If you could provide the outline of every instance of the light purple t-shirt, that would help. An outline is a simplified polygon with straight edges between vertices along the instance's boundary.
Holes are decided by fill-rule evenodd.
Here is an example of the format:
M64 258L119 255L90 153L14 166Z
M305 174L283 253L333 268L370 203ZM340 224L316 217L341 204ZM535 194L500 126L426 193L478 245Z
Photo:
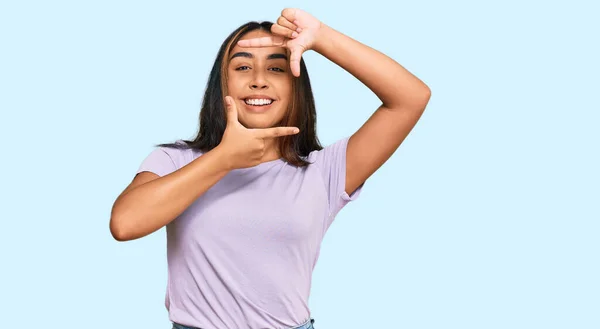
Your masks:
M322 239L337 213L348 203L359 196L362 185L349 196L345 191L346 148L349 138L343 138L319 151L310 152L307 160L313 164L303 168L293 166L280 159L262 163L254 167L233 170L195 201L179 216L166 226L167 242L168 279L165 303L171 321L204 329L234 329L293 328L312 318L308 304L312 273L318 258ZM138 172L148 171L164 176L188 164L201 155L199 151L158 147L139 166Z

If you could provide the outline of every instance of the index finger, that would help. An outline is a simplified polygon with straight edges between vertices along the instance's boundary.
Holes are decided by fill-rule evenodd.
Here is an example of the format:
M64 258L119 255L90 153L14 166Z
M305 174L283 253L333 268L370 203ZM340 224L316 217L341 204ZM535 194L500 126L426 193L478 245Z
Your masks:
M275 128L256 129L252 129L254 130L257 137L262 138L272 138L284 136L297 134L300 130L296 127L273 127Z
M303 51L302 47L297 47L291 50L290 61L290 65L292 72L295 77L299 77L300 75L300 70L301 58Z
M284 46L285 42L285 38L281 36L268 36L264 37L242 40L238 41L238 45L241 47L263 47L280 46Z

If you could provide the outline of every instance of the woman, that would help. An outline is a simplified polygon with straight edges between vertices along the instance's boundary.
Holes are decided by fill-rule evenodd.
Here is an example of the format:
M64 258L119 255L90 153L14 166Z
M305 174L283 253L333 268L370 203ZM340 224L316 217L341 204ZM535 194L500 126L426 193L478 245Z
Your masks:
M110 229L115 239L122 241L140 238L167 226L168 282L165 304L175 328L229 329L250 328L314 328L308 304L312 271L316 263L322 239L337 213L348 203L357 198L364 183L394 152L416 124L430 98L429 88L392 59L336 31L300 9L284 9L276 23L248 23L235 30L222 45L209 78L200 116L200 129L196 139L160 145L142 163L136 176L115 202L111 216ZM360 129L352 135L323 148L316 137L315 107L307 71L301 54L311 49L331 60L360 80L380 98L382 104Z

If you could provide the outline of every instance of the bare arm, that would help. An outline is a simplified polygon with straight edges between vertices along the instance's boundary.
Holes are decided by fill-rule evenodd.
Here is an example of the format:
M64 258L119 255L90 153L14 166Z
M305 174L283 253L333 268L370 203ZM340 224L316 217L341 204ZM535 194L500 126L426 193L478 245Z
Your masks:
M346 193L350 194L387 161L397 149L417 123L430 99L431 92L428 86L395 61L380 52L357 41L327 26L322 24L319 41L315 46L315 50L349 72L363 83L380 98L383 103L360 128L350 138L347 149Z
M139 173L128 187L122 192L113 205L110 222L110 230L113 237L119 241L138 239L156 231L166 225L173 220L195 201L199 197L226 175L230 171L226 165L225 156L218 147L201 156L182 168L162 177L150 172Z
M417 123L425 109L431 96L431 92L428 86L398 63L386 55L351 38L324 24L311 15L299 9L286 8L271 29L272 36L262 37L239 41L240 47L258 47L285 46L291 51L290 64L295 76L299 76L301 55L306 50L313 49L354 76L378 96L382 103L366 122L350 137L347 148L346 165L346 180L345 191L350 195L390 158Z
M298 133L297 127L278 127L262 129L247 129L238 122L237 108L232 98L228 95L225 100L227 104L227 125L221 143L215 148L207 152L182 168L162 177L150 172L143 172L137 175L129 186L122 192L113 205L110 222L110 232L117 241L125 241L140 238L156 231L171 222L194 202L198 198L225 176L230 171L234 169L251 167L263 162L268 155L265 140Z

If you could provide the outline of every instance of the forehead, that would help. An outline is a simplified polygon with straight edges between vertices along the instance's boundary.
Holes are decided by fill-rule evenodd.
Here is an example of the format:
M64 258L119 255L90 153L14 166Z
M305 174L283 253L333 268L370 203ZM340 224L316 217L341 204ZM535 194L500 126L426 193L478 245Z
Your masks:
M288 50L284 47L240 47L236 43L230 52L230 56L238 52L247 52L252 54L259 58L268 56L270 54L276 53L287 54ZM272 33L262 30L254 30L247 33L239 39L242 40L246 40L254 38L258 38L272 36Z

